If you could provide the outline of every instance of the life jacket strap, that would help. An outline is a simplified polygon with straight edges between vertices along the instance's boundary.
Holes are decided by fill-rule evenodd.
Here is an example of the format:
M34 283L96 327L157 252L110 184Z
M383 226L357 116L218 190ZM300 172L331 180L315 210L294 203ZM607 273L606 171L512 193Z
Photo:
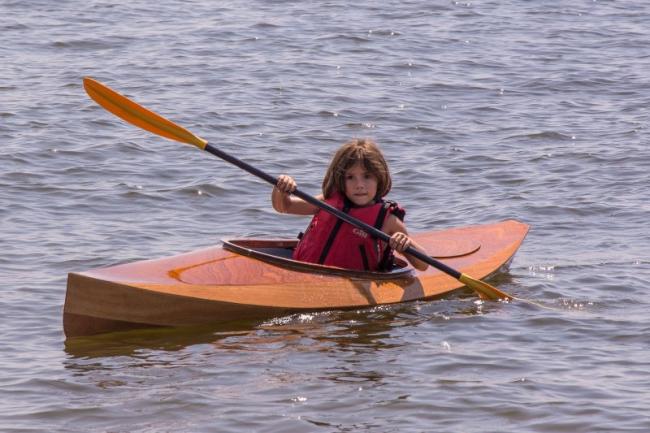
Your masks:
M360 243L359 248L360 253L362 260L364 270L368 271L370 267L369 264L367 253L364 245Z
M335 225L330 233L319 258L318 263L323 265L329 253L335 239L344 221L340 218L336 221ZM352 202L346 197L344 201L344 206L342 212L347 214L352 206Z

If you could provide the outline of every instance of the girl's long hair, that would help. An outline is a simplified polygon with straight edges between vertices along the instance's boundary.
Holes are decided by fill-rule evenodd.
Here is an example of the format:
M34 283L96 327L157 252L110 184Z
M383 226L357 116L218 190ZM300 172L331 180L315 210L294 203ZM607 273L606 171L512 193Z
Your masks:
M322 186L323 194L326 199L331 197L336 190L343 195L345 194L345 175L346 171L357 163L361 163L365 169L376 177L378 182L375 201L387 195L391 188L392 182L388 167L382 153L374 141L364 138L359 139L354 139L341 146L334 156L325 175Z

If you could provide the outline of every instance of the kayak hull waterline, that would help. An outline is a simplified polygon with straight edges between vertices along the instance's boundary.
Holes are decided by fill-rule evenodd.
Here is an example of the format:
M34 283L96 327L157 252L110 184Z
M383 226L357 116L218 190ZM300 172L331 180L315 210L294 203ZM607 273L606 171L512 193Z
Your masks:
M440 297L462 287L463 283L432 267L422 272L406 266L388 273L353 271L298 262L290 259L291 249L297 242L293 240L252 239L224 241L224 245L207 248L171 257L136 262L69 274L63 317L64 331L67 338L146 327L163 326L169 327L205 325L240 320L260 320L296 313L340 309L352 309ZM499 271L508 264L523 241L529 229L528 225L513 220L416 234L412 237L433 257L464 273L483 279Z

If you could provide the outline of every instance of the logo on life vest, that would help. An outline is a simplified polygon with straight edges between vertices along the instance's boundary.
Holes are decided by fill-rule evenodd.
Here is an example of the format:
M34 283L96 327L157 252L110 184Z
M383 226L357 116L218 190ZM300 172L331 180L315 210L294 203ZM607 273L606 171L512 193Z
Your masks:
M354 234L365 239L366 238L368 237L368 234L364 231L358 228L354 228L352 231Z

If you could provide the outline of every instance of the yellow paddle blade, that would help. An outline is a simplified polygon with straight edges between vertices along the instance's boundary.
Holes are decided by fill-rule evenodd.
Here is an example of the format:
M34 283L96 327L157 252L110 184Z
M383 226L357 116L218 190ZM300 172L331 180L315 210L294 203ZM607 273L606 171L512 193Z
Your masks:
M83 80L85 90L91 98L101 106L115 115L132 124L146 130L169 139L196 146L202 149L206 149L207 141L193 134L184 128L153 112L111 89L107 86L89 77L85 77Z
M495 301L502 300L512 300L513 297L486 283L482 281L473 278L465 274L461 274L459 280L464 283L468 287L472 289L477 292L480 298L483 299Z

